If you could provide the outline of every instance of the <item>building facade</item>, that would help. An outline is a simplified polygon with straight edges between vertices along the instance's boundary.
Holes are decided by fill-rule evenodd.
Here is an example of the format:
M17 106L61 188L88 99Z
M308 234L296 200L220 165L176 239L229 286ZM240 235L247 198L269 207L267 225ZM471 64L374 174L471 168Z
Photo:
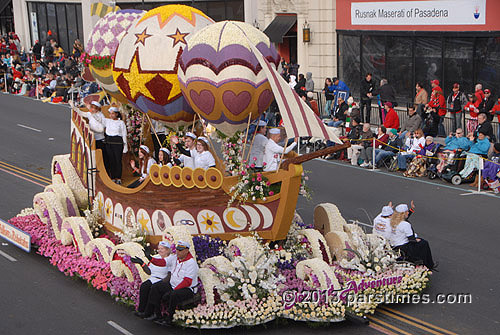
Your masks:
M476 83L481 83L483 87L491 89L496 96L500 95L500 22L497 17L500 12L500 1L488 0L398 1L348 0L337 0L337 17L336 26L338 38L337 60L339 76L349 85L355 98L359 98L360 82L369 71L377 81L385 77L395 89L399 105L405 105L412 102L415 95L415 83L420 82L430 92L430 80L438 79L446 95L450 94L453 83L457 82L466 93L472 93Z

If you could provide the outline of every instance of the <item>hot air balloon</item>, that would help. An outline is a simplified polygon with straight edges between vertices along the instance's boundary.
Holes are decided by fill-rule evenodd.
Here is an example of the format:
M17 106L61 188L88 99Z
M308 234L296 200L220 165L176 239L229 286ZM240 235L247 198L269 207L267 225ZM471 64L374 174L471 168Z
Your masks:
M248 119L255 120L268 108L273 99L271 88L262 68L251 49L249 43L255 45L265 58L276 68L280 60L279 55L266 35L251 25L246 23L233 21L222 21L205 28L194 35L189 42L188 46L181 55L178 75L181 88L184 96L194 110L205 120L227 135L246 128L248 123Z
M89 69L92 75L99 85L109 94L116 99L123 103L128 103L127 99L121 93L113 80L112 69L112 59L118 46L120 40L128 29L136 20L142 16L145 12L140 10L120 10L120 11L108 13L97 22L89 36L86 46L86 51L88 59L90 60Z
M191 123L194 117L194 112L182 96L177 77L178 58L195 32L215 22L199 10L188 6L180 5L165 5L146 12L126 33L122 39L116 51L113 70L113 77L119 89L131 104L138 109L156 119L164 121L168 125L175 128L183 124Z

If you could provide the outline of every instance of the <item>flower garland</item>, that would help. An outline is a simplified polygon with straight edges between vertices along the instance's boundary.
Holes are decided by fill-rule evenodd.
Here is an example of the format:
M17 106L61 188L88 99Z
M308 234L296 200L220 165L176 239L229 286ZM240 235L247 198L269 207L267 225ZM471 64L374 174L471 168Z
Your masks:
M240 170L242 163L241 157L244 146L244 142L245 134L240 131L236 132L233 136L229 137L218 130L216 132L218 136L218 141L222 141L222 146L221 150L227 172L231 175L234 176L238 175L241 171Z
M141 112L132 108L130 105L123 105L126 112L126 120L125 122L127 130L127 140L129 145L129 150L136 156L138 156L139 148L141 144L141 137L143 122L145 115Z
M237 199L239 199L239 204L244 203L250 199L254 202L258 200L266 201L268 196L274 195L274 191L271 190L271 185L268 179L260 172L254 171L255 164L248 165L244 159L240 168L238 183L231 187L229 191L232 195L228 203L228 208Z
M83 53L80 57L80 62L84 64L87 67L92 66L96 68L101 70L103 69L107 69L111 68L114 60L114 56L104 55L105 56L97 55L90 55L87 53Z
M312 171L308 171L304 170L301 175L301 181L300 185L299 194L300 195L307 199L308 201L312 201L312 192L311 188L305 183L309 180L309 177L306 175Z

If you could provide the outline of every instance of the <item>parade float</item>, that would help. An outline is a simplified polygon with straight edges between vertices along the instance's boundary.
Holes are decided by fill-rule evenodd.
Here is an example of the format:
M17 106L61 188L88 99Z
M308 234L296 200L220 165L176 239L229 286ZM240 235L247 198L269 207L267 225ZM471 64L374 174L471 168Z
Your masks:
M174 321L178 326L202 328L223 328L258 325L279 319L328 323L342 321L348 315L361 317L374 312L382 297L421 293L429 283L430 272L427 268L397 261L397 256L383 237L365 233L357 224L348 224L334 204L320 204L315 207L312 223L307 223L294 211L304 181L301 163L346 147L344 143L315 153L299 156L284 156L278 171L257 172L248 158L251 141L245 145L249 126L276 100L283 116L285 137L313 136L339 142L338 138L325 126L276 72L279 56L267 37L252 25L228 21L215 23L199 10L184 5L167 5L151 10L134 19L123 34L109 65L117 90L137 112L130 112L130 107L122 106L127 117L142 117L142 124L148 124L151 118L164 122L176 136L190 129L201 131L214 126L222 139L223 160L218 159L217 166L206 170L153 165L148 176L139 187L132 189L113 183L107 175L101 151L96 149L93 135L85 118L72 110L70 131L71 145L69 154L53 156L52 165L52 184L34 197L32 206L10 220L10 224L31 235L32 244L66 275L80 277L99 290L107 291L117 300L132 306L137 306L139 286L149 276L130 258L137 257L147 261L143 248L154 248L162 239L174 245L179 239L192 244L191 252L199 265L200 285L195 299L176 311ZM106 36L101 24L98 34Z

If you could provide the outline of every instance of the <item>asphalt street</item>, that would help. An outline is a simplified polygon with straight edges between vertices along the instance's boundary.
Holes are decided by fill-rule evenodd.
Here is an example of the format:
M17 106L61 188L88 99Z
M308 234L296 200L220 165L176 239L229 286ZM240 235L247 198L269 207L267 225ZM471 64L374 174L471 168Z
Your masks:
M399 174L374 172L333 161L315 160L304 165L305 170L310 170L309 186L314 190L312 203L300 198L297 208L304 220L311 221L315 205L325 202L335 203L346 219L355 219L368 223L389 200L396 204L415 200L416 212L411 220L416 232L429 241L435 259L439 261L439 271L432 276L430 288L426 291L432 298L439 294L472 294L472 304L413 304L389 306L393 309L434 326L459 334L497 334L500 321L497 307L500 296L496 285L500 279L497 240L500 233L496 211L500 197L470 194L468 186L456 187L448 183L432 182L426 179L408 179ZM0 265L3 270L0 279L2 297L0 334L59 334L69 332L76 334L120 334L108 321L120 326L131 334L152 334L179 333L179 329L160 328L133 316L130 309L116 303L106 294L97 292L81 281L66 277L34 251L28 254L8 243L0 243L0 251L14 257L16 261L0 256ZM0 162L10 164L49 178L52 155L70 152L69 133L70 113L68 107L42 103L29 99L0 94ZM9 173L0 167L0 186L3 191L0 203L0 218L7 220L26 207L31 207L34 193L43 191L43 182L34 183ZM267 327L229 330L225 333L298 333L380 334L374 328L348 322L310 329L304 323L272 324ZM396 327L411 334L424 334L431 333L403 322ZM184 330L189 334L198 331ZM396 322L394 318L386 322Z

